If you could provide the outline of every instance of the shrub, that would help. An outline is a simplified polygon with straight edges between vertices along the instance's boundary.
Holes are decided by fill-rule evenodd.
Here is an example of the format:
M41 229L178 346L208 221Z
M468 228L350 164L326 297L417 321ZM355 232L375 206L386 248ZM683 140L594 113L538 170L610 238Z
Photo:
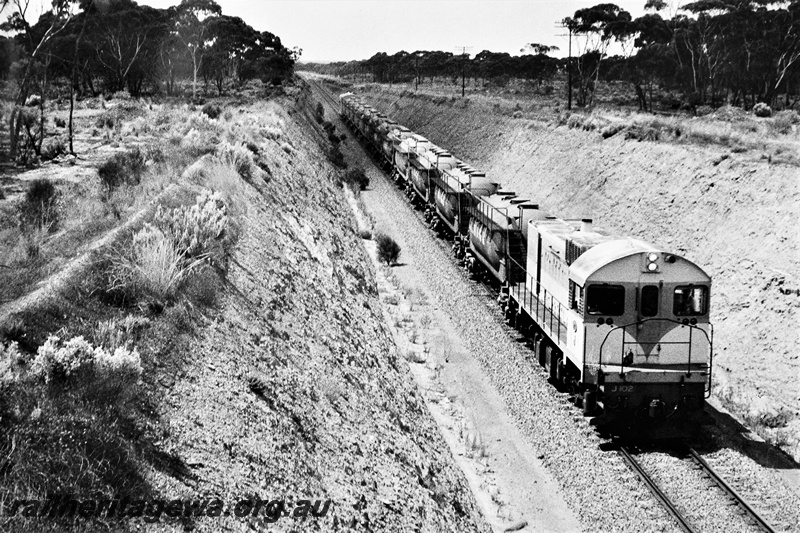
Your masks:
M327 135L328 140L335 145L341 141L335 131L335 125L329 121L325 120L322 124L323 128Z
M610 124L605 127L601 129L601 136L605 139L609 138L615 135L626 128L623 124L617 123L619 124Z
M54 123L56 127L61 128L65 128L66 126L66 122L65 120L61 118L55 117L54 119Z
M399 258L401 250L400 246L390 237L382 233L378 233L374 237L377 247L377 256L380 261L384 262L389 266L395 264Z
M46 161L54 159L59 156L67 153L66 147L62 139L58 138L48 139L43 145L41 153L41 158Z
M45 232L53 230L58 221L57 200L57 192L55 186L49 180L42 178L38 178L30 183L24 198L19 207L20 222L24 229L29 229L44 230Z
M634 139L640 141L656 141L660 138L660 134L659 130L651 126L634 124L635 125L628 126L625 131L625 139L628 140Z
M114 129L116 122L113 116L107 115L103 115L96 120L95 126L98 128L103 128Z
M14 380L14 373L12 369L13 365L22 359L22 355L20 351L18 342L14 341L7 342L9 343L0 342L0 386L5 382Z
M185 292L189 300L194 304L207 307L211 307L215 305L217 300L217 292L220 280L216 271L208 265L201 265L186 281L185 288Z
M317 122L317 123L322 124L324 119L324 107L322 103L318 102L317 103L315 108L314 117Z
M369 180L363 168L357 167L345 172L343 176L343 182L353 190L354 192L366 190L369 185Z
M772 114L772 110L770 106L762 102L758 102L753 108L753 114L758 117L770 117Z
M582 127L586 119L583 115L577 114L569 115L566 121L566 125L570 128L578 128Z
M197 198L196 203L190 207L183 206L166 210L159 206L154 216L153 225L162 231L171 239L177 252L182 256L194 258L203 258L213 251L217 242L223 238L228 222L228 218L225 204L219 193L205 189Z
M150 319L142 316L128 315L123 319L119 319L113 318L109 320L99 322L94 333L94 341L97 345L109 350L114 350L119 347L127 347L133 343L138 332L150 324Z
M695 107L695 115L698 116L705 116L711 114L714 110L711 106L703 105L699 105Z
M229 164L234 167L239 175L246 180L249 181L259 174L259 169L256 164L253 155L253 151L249 149L244 144L237 144L233 145L223 141L216 149L216 156L218 160L224 164Z
M210 103L206 103L202 108L201 112L211 119L217 119L223 111L220 106Z
M341 169L346 169L348 166L343 154L338 146L339 145L334 145L327 153L328 159L337 167Z
M158 300L171 299L176 293L181 283L192 265L187 265L182 254L177 250L172 240L159 229L147 223L144 228L134 235L131 249L115 258L109 290L113 292L118 291L126 295L129 300L136 301L148 298L154 298Z
M58 336L50 336L46 342L39 348L31 366L31 374L49 383L55 380L65 380L76 374L92 370L97 376L125 376L137 380L142 372L140 355L136 349L129 350L123 347L119 347L112 352L100 347L94 347L81 336L73 338L66 342L62 342Z
M788 134L792 132L794 125L800 122L800 116L795 110L784 110L775 114L772 121L770 121L769 126L772 131L779 134Z
M128 151L116 153L98 168L98 174L108 193L122 184L138 184L146 167L145 162L145 157L138 147Z

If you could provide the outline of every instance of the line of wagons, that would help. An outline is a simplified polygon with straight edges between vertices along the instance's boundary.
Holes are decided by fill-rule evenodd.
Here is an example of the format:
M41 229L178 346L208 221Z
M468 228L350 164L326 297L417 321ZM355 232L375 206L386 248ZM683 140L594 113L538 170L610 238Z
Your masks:
M634 238L609 234L594 227L590 219L572 220L551 216L532 201L503 188L496 180L374 109L350 92L340 95L340 115L413 202L424 211L425 220L442 236L453 240L452 252L467 271L500 287L499 300L508 322L526 335L540 364L548 371L551 383L572 393L586 415L598 415L592 422L616 433L633 428L682 428L700 420L710 390L713 353L713 329L709 319L711 278L700 268L683 257Z

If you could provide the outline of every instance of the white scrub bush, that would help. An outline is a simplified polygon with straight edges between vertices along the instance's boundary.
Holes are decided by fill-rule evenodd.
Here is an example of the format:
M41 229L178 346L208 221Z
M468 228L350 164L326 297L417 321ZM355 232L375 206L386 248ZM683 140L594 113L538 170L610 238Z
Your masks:
M153 225L164 232L173 242L178 253L188 258L200 258L213 248L214 242L222 237L228 223L228 218L225 203L221 195L217 192L206 189L197 197L195 205L166 209L160 206L154 216Z
M80 372L93 371L98 377L129 378L137 381L142 372L141 359L137 350L120 347L111 352L102 347L94 347L80 335L64 342L58 336L50 336L44 345L40 346L31 366L31 374L42 379L47 383L59 378L68 378Z

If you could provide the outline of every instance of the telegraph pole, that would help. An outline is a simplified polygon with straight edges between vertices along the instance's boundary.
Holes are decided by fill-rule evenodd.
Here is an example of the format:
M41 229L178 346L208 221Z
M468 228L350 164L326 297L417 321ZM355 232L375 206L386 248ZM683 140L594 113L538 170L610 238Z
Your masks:
M568 83L568 110L572 110L572 88L573 84L572 75L572 36L573 33L572 28L569 24L565 23L567 19L564 20L556 27L563 28L567 28L569 32L568 35L569 39L568 50L568 61L567 65ZM564 33L557 36L567 36Z
M568 110L572 110L572 88L573 84L572 79L572 56L571 52L572 44L572 29L573 28L569 27L569 34L568 57Z
M473 48L470 46L458 46L455 50L461 50L460 54L462 57L462 99L465 95L465 70L466 60L468 57L467 51Z

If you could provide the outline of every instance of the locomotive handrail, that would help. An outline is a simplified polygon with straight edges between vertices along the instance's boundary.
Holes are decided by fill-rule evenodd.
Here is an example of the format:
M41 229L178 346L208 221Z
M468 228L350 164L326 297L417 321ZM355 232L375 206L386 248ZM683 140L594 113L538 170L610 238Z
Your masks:
M625 358L624 349L626 344L638 344L636 343L625 343L625 332L628 327L655 321L666 322L670 322L685 327L689 327L689 355L687 365L687 376L691 375L691 369L692 331L696 329L700 331L704 334L709 345L709 362L707 366L710 380L711 366L711 362L713 358L713 327L711 328L712 334L711 336L702 328L695 324L688 323L668 318L647 318L627 324L614 327L607 332L601 344L599 352L598 368L602 368L603 349L611 334L616 331L622 329L622 355L620 363L620 375L623 375L625 367ZM684 342L673 342L669 344L688 344Z
M557 345L566 340L566 325L562 320L562 310L566 307L559 300L528 273L526 269L515 260L509 257L511 268L519 269L523 275L524 283L516 283L509 286L509 294L514 293L517 301L521 303L524 310L527 299L527 309L529 314L534 313L537 322L555 341ZM536 308L533 308L533 300L535 300ZM553 327L554 318L557 327ZM550 301L549 307L547 303L548 297ZM520 291L524 292L520 298ZM510 279L516 279L513 275Z

